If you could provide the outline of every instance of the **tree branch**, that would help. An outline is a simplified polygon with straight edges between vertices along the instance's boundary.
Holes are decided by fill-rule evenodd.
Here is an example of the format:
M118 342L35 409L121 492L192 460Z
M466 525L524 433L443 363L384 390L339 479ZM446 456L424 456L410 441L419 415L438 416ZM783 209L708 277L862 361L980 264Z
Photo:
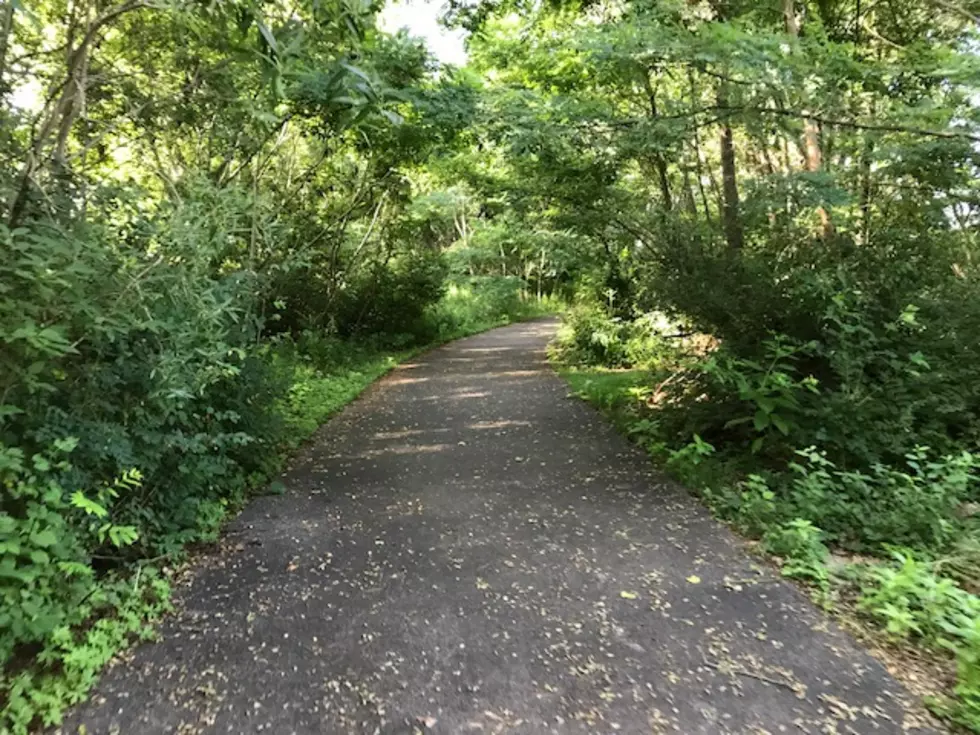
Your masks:
M926 137L932 137L946 139L960 139L980 142L980 135L957 130L938 130L893 124L873 124L825 117L808 112L804 113L797 110L782 109L763 107L739 107L717 106L704 109L712 110L760 113L803 119L808 118L821 124L836 127L844 127L869 131L906 133Z
M659 120L677 120L693 118L711 112L724 114L712 121L717 122L736 113L745 113L766 114L803 120L809 119L827 126L849 128L868 131L904 133L926 137L980 142L980 135L960 130L940 130L895 124L865 123L853 120L847 120L827 117L797 110L762 107L752 107L725 105L712 105L677 113L660 115ZM601 123L612 128L634 126L649 122L649 118L631 118L627 119L606 121Z

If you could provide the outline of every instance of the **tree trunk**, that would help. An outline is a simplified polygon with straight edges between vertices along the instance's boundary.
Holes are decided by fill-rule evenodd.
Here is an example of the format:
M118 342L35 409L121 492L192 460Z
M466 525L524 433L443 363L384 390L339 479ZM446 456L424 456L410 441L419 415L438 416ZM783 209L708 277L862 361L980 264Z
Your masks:
M537 298L539 303L542 299L543 295L542 286L543 275L545 264L545 251L542 247L540 254L540 262L538 271Z
M662 153L658 151L653 154L653 162L658 175L659 184L664 205L666 212L672 211L673 207L672 195L666 161ZM656 93L650 81L649 74L649 70L644 71L644 81L650 109L651 118L656 120L659 116L656 100Z
M704 178L705 168L707 169L709 184L716 201L721 205L721 195L711 167L707 166L702 151L701 140L698 126L695 124L692 131L693 135L697 180L705 212L706 221L710 224L712 221L710 205L706 193L704 185ZM693 72L689 70L688 78L691 102L692 107L696 107L699 102L697 98L695 81Z
M820 132L817 122L806 115L804 121L803 148L805 167L808 172L817 173L822 169L822 152L820 142ZM795 0L783 0L783 10L786 32L795 38L799 38L800 28L796 15ZM833 226L829 215L825 208L821 206L817 209L820 220L821 237L827 238L833 234Z
M0 96L5 95L8 89L4 79L6 75L6 63L7 55L10 44L10 40L13 30L14 6L14 0L6 0L3 4L2 15L0 18Z
M688 210L697 220L698 212L697 205L692 183L689 169L686 165L683 170L683 179L685 198L685 202ZM709 215L706 211L706 217Z
M52 153L45 152L55 135L53 157L56 163L63 163L69 134L72 126L83 105L90 51L100 31L126 13L149 7L146 0L130 0L107 10L85 24L84 32L75 45L75 39L80 30L74 15L74 7L67 34L65 72L61 82L54 89L59 91L53 104L42 113L40 124L28 150L18 178L18 184L9 201L7 217L8 225L12 227L17 224L24 211L35 176L52 159Z
M862 245L866 245L870 240L871 222L871 202L873 190L872 175L872 164L874 149L874 140L866 134L860 161L860 197L859 201L860 213L860 239ZM876 112L876 106L872 97L870 113L872 120Z
M700 136L696 127L693 132L695 160L696 165L695 170L698 188L704 210L706 222L710 224L712 220L710 205L706 192L704 184L704 170L700 142Z
M725 236L731 250L740 250L745 242L740 215L740 205L737 181L736 158L732 129L727 117L723 122L719 144L722 170L722 191L723 195L722 220ZM727 83L723 81L719 85L717 95L717 104L720 109L727 109L729 105Z

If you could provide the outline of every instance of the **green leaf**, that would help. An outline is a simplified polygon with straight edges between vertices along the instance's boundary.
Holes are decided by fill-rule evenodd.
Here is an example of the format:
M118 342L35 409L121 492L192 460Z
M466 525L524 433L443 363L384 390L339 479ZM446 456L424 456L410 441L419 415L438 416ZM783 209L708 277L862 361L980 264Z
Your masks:
M35 550L30 553L30 559L34 564L45 565L50 562L50 557L48 553L42 550Z
M133 526L114 526L109 529L108 535L112 544L118 548L124 546L132 545L139 537L137 529Z
M23 413L23 409L16 406L10 405L0 405L0 419L2 419L11 416L18 415Z
M261 35L269 47L275 54L279 54L279 47L275 37L271 31L261 19L256 18L256 24Z
M108 514L108 510L100 504L88 498L80 491L74 491L70 497L71 504L75 507L80 509L88 515L98 518L105 518Z
M743 418L733 419L725 423L724 428L731 428L749 423L753 421L753 417L741 417Z
M770 418L773 424L781 434L786 435L790 434L790 426L782 417L777 414L772 414Z
M369 85L372 85L372 79L366 72L358 67L348 63L341 63L342 68L353 74L361 79Z
M44 548L48 548L54 546L58 540L57 536L53 530L48 528L31 533L29 539L35 545Z

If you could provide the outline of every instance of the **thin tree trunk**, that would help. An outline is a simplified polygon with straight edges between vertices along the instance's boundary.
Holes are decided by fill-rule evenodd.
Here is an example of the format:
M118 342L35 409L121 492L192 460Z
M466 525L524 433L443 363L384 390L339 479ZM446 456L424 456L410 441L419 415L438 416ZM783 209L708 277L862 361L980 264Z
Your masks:
M67 37L65 72L60 84L54 87L48 100L57 99L43 117L25 157L16 188L11 197L8 208L7 219L9 227L16 225L23 213L34 178L47 159L45 152L52 135L56 135L53 157L57 163L63 161L69 133L83 102L90 49L102 28L129 12L148 7L147 0L130 0L106 11L86 24L81 39L73 46L77 28L74 18L70 21Z
M11 37L13 30L14 8L14 0L6 0L3 4L2 15L0 18L0 95L5 95L7 91L7 87L4 79L6 75L6 61Z
M822 152L820 142L820 132L818 123L804 113L803 151L806 170L812 173L818 173L822 168ZM795 0L783 0L783 9L786 32L795 38L799 38L800 28L796 15ZM817 208L821 224L820 228L822 237L826 238L833 234L833 226L828 212L822 206Z
M704 169L700 144L700 137L696 127L694 128L694 145L695 161L696 165L695 170L698 188L705 214L706 222L711 223L712 219L710 205L704 185Z
M540 262L538 271L537 298L539 303L543 297L542 282L545 262L545 251L543 247L540 252Z
M859 204L860 210L861 242L864 246L870 241L871 221L872 175L872 162L874 150L874 141L868 134L865 138L860 163L860 195ZM873 118L876 111L876 106L872 97L870 113Z
M712 221L710 205L704 186L704 172L705 166L702 159L702 150L699 129L695 124L692 129L694 146L697 181L700 194L705 212L706 222L711 223ZM696 98L696 87L693 72L689 70L688 78L691 98L691 105L696 106L698 102ZM717 187L715 184L713 176L709 176L709 180L713 187L716 200L718 196Z
M688 210L697 220L698 214L697 205L692 183L689 169L685 166L683 170L683 179L685 198L685 202Z
M666 212L672 211L673 207L673 202L669 178L666 161L663 155L658 151L653 154L653 160L658 176L661 193ZM644 72L644 81L650 109L651 118L656 120L659 116L656 100L656 93L650 81L649 74L649 70Z
M730 248L739 251L744 245L744 234L740 217L740 206L737 182L736 157L732 128L727 117L723 122L719 141L722 173L723 204L722 219L725 236ZM717 93L717 104L723 109L728 108L728 97L727 82L721 81Z

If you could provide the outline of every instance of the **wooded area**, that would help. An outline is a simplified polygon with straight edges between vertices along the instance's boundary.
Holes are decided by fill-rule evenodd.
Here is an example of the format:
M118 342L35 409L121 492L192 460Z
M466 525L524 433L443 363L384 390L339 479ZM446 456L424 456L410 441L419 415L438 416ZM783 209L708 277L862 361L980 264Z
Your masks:
M0 474L5 489L0 506L0 726L14 732L54 722L88 691L105 662L168 605L167 573L189 544L214 539L222 521L273 476L290 450L401 355L478 329L568 305L555 356L584 395L602 402L650 452L703 493L714 510L784 560L783 572L811 583L828 604L852 602L893 637L947 652L956 678L934 710L958 726L980 730L980 458L980 248L978 3L973 0L664 0L535 4L512 0L453 4L446 21L470 30L466 68L439 66L419 40L377 30L377 6L365 0L47 0L29 3L0 4ZM880 559L842 575L831 568L830 550Z

